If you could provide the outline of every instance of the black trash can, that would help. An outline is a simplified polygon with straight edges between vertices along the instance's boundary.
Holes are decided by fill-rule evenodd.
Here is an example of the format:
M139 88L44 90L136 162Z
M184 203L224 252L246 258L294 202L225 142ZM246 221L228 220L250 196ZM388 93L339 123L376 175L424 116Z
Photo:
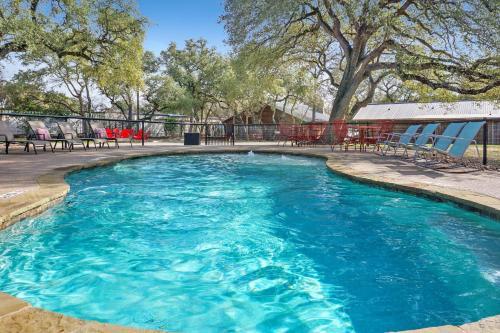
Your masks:
M200 133L184 133L184 145L200 145Z

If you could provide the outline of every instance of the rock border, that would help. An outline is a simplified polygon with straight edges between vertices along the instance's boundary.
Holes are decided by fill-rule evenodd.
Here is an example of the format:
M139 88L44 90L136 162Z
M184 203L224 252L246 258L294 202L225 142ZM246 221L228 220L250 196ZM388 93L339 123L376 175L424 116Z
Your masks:
M74 318L57 313L33 307L29 303L4 293L0 293L0 329L2 333L16 333L20 332L33 333L43 332L52 333L61 333L65 332L72 333L166 333L161 331L155 330L140 329L131 327L127 327Z

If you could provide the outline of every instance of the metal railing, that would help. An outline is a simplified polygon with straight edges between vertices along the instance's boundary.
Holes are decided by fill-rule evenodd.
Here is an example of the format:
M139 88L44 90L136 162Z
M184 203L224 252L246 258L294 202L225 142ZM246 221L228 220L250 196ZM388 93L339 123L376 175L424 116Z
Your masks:
M390 121L393 126L391 132L403 133L410 124L415 124L440 123L435 134L441 135L448 124L452 122L483 121L487 121L475 138L475 141L480 148L480 157L472 156L476 149L473 147L467 152L467 156L471 159L478 160L484 165L489 165L500 170L500 118L490 119L452 119L444 121L440 120L433 121L427 120L401 121ZM249 125L239 124L235 126L235 139L238 141L255 141L282 142L284 141L279 124L251 124ZM284 125L298 127L297 131L307 131L299 129L311 126L319 127L322 134L321 138L313 141L316 146L321 144L328 145L332 143L334 131L333 124L329 123L314 123L316 124ZM360 125L373 126L381 122L348 122L347 124L353 126Z
M139 120L130 120L95 117L88 117L68 115L51 115L37 114L15 113L0 113L0 120L7 120L18 136L29 136L35 135L31 131L26 121L32 119L42 120L49 129L50 132L56 136L62 136L58 129L57 122L60 121L69 122L78 134L84 137L92 137L94 134L89 123L100 123L104 128L124 130L125 129L131 129L136 133L142 133L142 135L138 135L142 146L144 146L146 138L161 140L178 141L182 140L185 133L199 133L206 145L213 144L230 144L234 145L234 125L203 123L192 123L167 121Z
M53 115L14 113L0 113L0 120L8 120L19 135L29 135L29 128L26 124L27 119L39 119L44 121L52 133L58 133L57 121L66 121L71 123L75 130L83 136L91 136L90 122L100 122L104 128L133 129L136 134L140 129L143 135L135 138L144 146L147 136L150 140L182 142L185 133L200 133L201 142L207 145L233 145L237 142L267 142L271 144L283 143L284 139L279 124L226 124L220 123L214 124L151 120L130 120L95 117L87 117L68 115ZM500 170L500 118L496 119L486 119L486 124L478 134L475 139L481 147L481 154L479 158L484 165L488 165ZM333 137L333 125L328 123L317 123L313 125L321 128L321 138L314 141L314 145L328 145L332 143ZM416 121L393 121L393 132L403 132L411 123L425 124L433 121L414 120ZM440 135L448 123L456 121L471 121L462 119L454 119L443 121L434 121L440 124L436 133ZM350 125L372 125L377 122L349 122ZM293 125L303 127L311 126L311 124ZM469 154L472 159L478 158Z

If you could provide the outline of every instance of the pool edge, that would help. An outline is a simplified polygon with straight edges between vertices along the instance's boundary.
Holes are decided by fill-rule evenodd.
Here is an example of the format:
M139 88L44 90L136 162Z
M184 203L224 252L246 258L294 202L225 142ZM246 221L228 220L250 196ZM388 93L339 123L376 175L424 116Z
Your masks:
M146 157L198 154L243 153L251 150L257 153L284 154L323 158L328 169L335 173L355 181L388 189L455 203L464 208L475 211L500 221L500 199L495 198L468 191L441 187L417 182L407 183L397 179L384 177L367 173L352 172L353 170L344 166L339 161L332 159L327 152L311 152L282 148L274 148L248 147L243 146L230 148L224 147L208 150L201 148L187 150L177 149L166 151L142 152L124 156L116 156L55 169L37 177L37 190L24 193L10 200L10 206L1 208L7 211L0 215L0 232L4 229L25 218L35 216L62 201L70 189L64 178L68 173L84 169L110 165L125 160ZM457 326L450 325L407 331L403 331L407 333L456 332L465 332L461 327L467 325L473 325L475 332L494 332L490 327L483 328L483 321L493 322L494 328L500 332L500 315L484 318L476 322ZM61 318L65 318L69 321L76 320L82 320L44 310L38 309L42 316L57 317L61 323ZM0 329L2 325L2 321L7 315L2 315L1 309L4 304L2 294L24 303L30 308L35 309L25 302L12 296L0 292ZM115 326L122 330L116 330L113 325L103 324L111 327L101 332L125 332L121 327ZM127 332L160 332L149 330L126 328ZM100 323L88 321L82 321L92 323ZM81 330L77 332L86 332Z
M43 332L51 332L106 333L165 333L164 331L143 329L131 327L127 327L99 322L90 320L84 320L64 315L60 313L54 312L31 306L29 303L4 293L0 292L0 329L5 329L1 332L33 332L34 325L40 328L43 328Z
M8 201L8 206L0 204L0 210L6 210L0 216L0 231L24 218L35 216L39 214L58 203L63 199L69 191L69 187L64 178L70 172L113 164L124 160L145 157L177 155L196 154L238 153L250 151L249 147L240 147L213 149L209 151L202 149L174 150L159 152L135 153L131 155L106 158L101 160L84 163L61 168L55 168L50 172L37 177L38 190L24 193ZM407 183L399 179L383 177L369 172L363 173L355 172L349 168L342 165L342 163L331 158L328 153L300 151L281 148L264 149L257 147L252 147L253 151L259 153L285 154L323 158L328 169L337 174L358 182L416 195L420 195L433 199L443 201L449 201L459 205L463 208L472 210L500 221L500 199L469 191L449 188L416 182Z

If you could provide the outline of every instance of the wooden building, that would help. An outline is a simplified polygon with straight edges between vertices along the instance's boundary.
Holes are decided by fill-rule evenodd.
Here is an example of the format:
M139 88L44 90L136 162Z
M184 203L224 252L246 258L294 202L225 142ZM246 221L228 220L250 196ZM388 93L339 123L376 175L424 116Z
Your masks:
M228 124L243 124L247 125L260 124L278 124L282 123L291 124L297 124L315 122L327 122L329 119L329 115L323 113L321 109L314 110L313 107L303 104L299 104L293 105L290 103L286 105L283 103L277 103L275 110L269 105L267 105L257 112L252 114L244 114L244 113L233 116L224 120L223 123Z

